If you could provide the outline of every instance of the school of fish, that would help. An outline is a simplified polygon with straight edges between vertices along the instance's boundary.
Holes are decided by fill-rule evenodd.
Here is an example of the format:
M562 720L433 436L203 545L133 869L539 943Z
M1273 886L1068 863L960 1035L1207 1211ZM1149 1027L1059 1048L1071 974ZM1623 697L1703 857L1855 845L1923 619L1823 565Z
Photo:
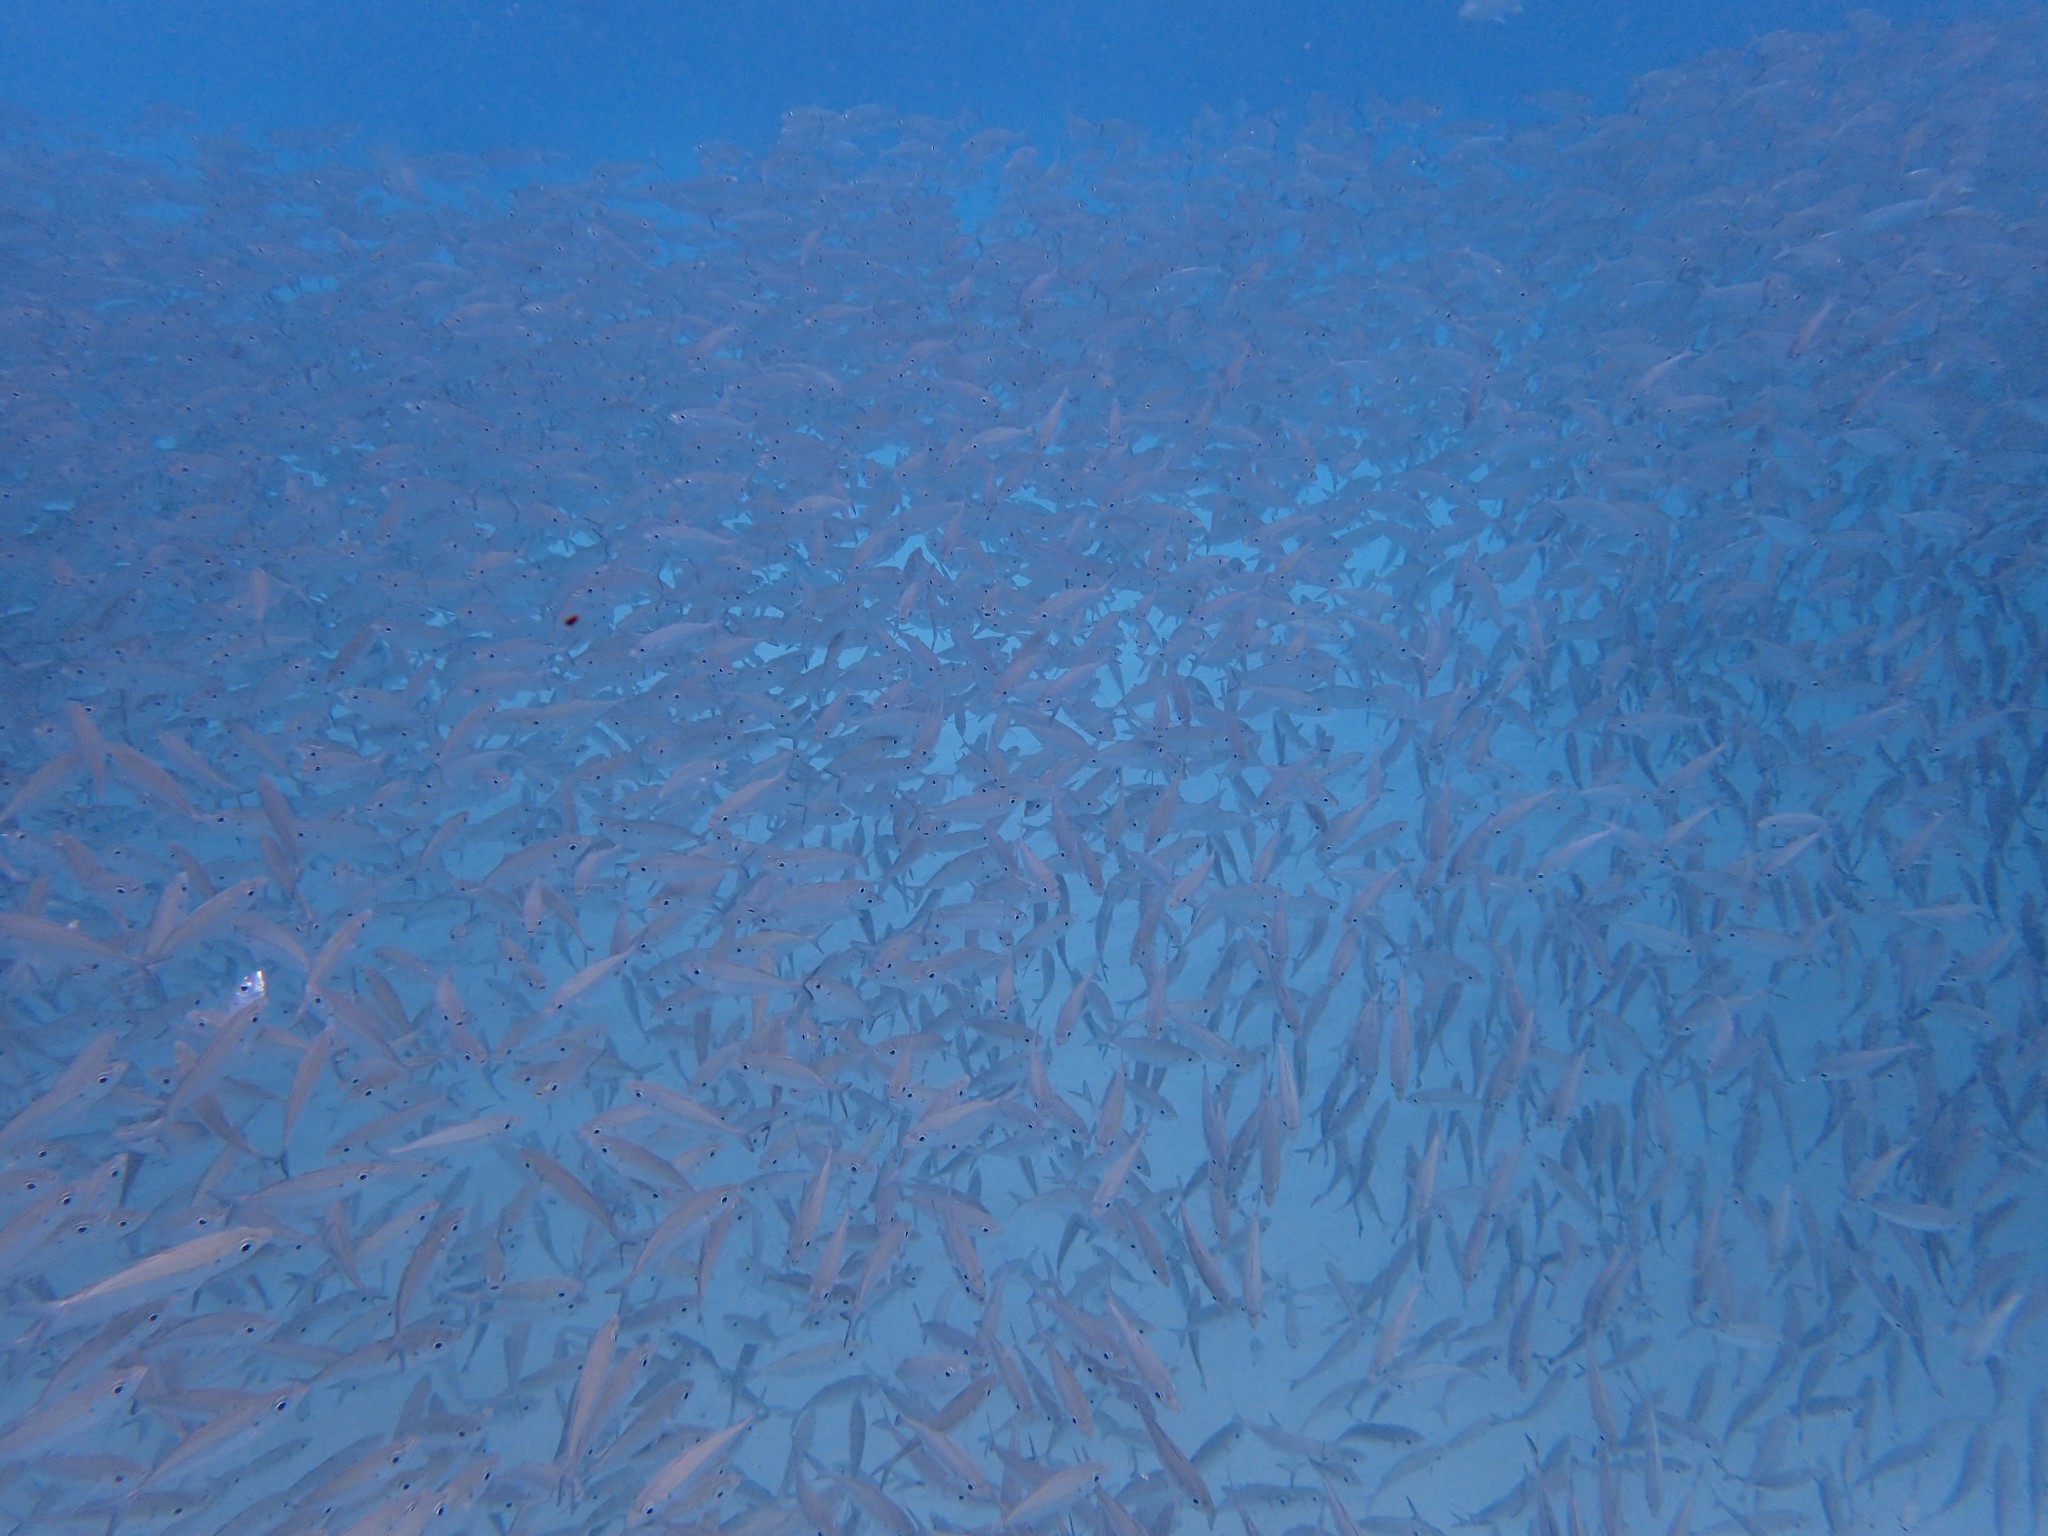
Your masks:
M1099 1533L2039 1533L2048 1510L2048 644L2048 27L2037 10L1998 21L1774 36L1646 78L1612 115L1559 96L1509 127L1390 107L1200 121L1178 145L1076 121L1059 143L881 110L792 113L771 148L706 147L696 169L389 154L345 137L93 139L17 122L0 143L0 1530L72 1533Z

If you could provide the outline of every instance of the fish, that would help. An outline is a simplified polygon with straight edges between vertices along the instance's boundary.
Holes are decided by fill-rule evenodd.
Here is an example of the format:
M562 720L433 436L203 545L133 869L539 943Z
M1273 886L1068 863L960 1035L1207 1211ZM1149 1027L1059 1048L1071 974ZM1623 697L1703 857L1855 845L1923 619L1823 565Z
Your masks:
M0 141L10 287L0 313L5 718L0 718L0 1308L14 1344L0 1418L6 1524L425 1531L458 1514L549 1532L701 1525L1143 1532L1192 1516L1370 1532L1808 1521L2024 1530L2048 1507L2043 1372L2037 1221L2045 633L2039 190L2048 20L2011 9L1910 25L1866 15L1665 62L1609 99L1547 91L1514 115L1280 94L1188 126L1067 120L1049 138L947 108L803 107L664 163L414 151L325 131L104 136L28 116ZM1476 0L1432 20L1489 46L1546 17Z
M123 1269L48 1303L46 1311L53 1320L64 1321L110 1303L156 1298L198 1286L214 1274L237 1265L261 1251L275 1237L275 1229L261 1226L230 1227L189 1239L143 1257Z
M633 1520L635 1524L644 1524L693 1479L713 1467L753 1425L754 1416L750 1415L732 1425L706 1435L691 1447L670 1459L643 1486L633 1500Z

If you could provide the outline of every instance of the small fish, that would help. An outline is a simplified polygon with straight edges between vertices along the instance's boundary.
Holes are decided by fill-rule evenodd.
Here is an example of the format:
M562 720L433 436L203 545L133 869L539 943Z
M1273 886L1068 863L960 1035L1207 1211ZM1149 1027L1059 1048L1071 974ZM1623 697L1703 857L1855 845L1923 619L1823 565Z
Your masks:
M633 1501L628 1525L637 1527L646 1523L694 1478L711 1469L755 1423L755 1415L750 1415L737 1423L709 1434L662 1466L642 1487Z
M50 1315L64 1319L101 1304L157 1297L196 1287L215 1274L237 1265L266 1246L275 1234L272 1228L256 1226L230 1228L191 1239L145 1257L123 1270L48 1304Z

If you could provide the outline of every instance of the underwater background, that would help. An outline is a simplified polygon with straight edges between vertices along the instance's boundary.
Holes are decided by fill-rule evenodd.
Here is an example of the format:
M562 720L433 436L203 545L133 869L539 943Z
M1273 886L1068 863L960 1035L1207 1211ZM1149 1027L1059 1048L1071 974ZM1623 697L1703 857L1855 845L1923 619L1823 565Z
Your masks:
M1092 1533L2036 1533L2048 1512L2048 641L2048 12L2038 5L1220 5L74 4L21 0L0 16L0 1521L4 1533Z

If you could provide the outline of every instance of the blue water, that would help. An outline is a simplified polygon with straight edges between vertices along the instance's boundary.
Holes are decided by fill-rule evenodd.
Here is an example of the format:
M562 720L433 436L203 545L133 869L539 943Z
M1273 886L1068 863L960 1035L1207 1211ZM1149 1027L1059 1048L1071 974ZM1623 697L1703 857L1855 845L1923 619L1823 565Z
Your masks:
M1299 112L1316 92L1347 108L1374 98L1428 101L1450 112L1506 117L1543 92L1578 92L1607 108L1622 104L1631 78L1773 30L1838 26L1847 7L1805 0L1688 6L1534 0L1508 22L1460 22L1455 0L1077 5L967 3L661 3L657 0L337 5L311 0L236 0L177 8L135 0L17 0L0 19L0 98L47 117L108 128L162 104L209 128L358 125L375 142L411 151L537 146L585 159L681 158L706 139L763 143L789 108L883 103L908 111L1056 135L1070 114L1129 122L1174 137L1200 112ZM1902 19L1954 14L1970 7L1925 4L1863 8Z
M2040 1532L2048 1493L2048 13L2040 6L1242 6L52 5L0 14L0 1536L426 1536L430 1533L1374 1536Z

